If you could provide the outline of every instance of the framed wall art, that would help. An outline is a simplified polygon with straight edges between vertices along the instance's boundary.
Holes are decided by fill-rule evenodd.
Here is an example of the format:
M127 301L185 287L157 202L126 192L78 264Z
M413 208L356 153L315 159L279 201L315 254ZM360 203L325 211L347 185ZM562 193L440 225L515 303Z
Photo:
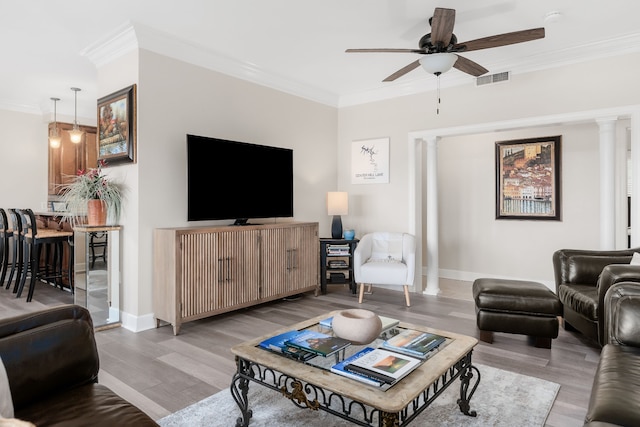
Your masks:
M389 137L356 141L352 141L351 162L351 184L366 184L389 183Z
M561 136L545 137L503 141L498 141L495 146L496 160L496 219L560 220L561 158Z
M136 162L136 86L135 84L99 99L97 104L98 126L98 136L97 140L98 150L98 160L103 160L110 164L129 162Z

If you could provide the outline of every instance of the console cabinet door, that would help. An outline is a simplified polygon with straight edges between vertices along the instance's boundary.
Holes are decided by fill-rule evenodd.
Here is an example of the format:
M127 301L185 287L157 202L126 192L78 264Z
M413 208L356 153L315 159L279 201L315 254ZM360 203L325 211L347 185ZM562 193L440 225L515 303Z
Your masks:
M297 290L307 290L311 287L317 286L318 276L318 250L317 223L293 227L268 229L262 230L262 273L263 281L260 297L267 299L287 294Z
M217 284L218 304L216 309L223 309L238 306L245 303L255 301L259 298L259 267L260 263L259 252L259 231L226 232L216 233L219 241L216 261L217 269Z
M259 264L258 251L258 231L243 232L191 233L181 236L180 278L181 288L181 317L185 319L202 317L202 314L216 311L258 299L257 273Z

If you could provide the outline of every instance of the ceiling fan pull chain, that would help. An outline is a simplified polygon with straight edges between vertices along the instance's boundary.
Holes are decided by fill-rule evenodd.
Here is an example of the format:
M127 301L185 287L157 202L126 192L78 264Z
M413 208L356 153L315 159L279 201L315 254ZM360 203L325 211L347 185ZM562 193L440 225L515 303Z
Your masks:
M436 73L437 85L437 104L436 108L437 112L437 115L439 115L439 109L441 101L440 96L440 73L438 73L437 75Z

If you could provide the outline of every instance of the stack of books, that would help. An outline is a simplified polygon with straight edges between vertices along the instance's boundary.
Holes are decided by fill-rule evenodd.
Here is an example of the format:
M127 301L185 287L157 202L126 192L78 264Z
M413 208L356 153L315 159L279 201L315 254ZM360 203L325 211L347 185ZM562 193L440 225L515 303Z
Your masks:
M331 372L386 390L409 374L435 353L446 340L444 336L409 329L405 329L393 337L383 342L379 348L368 347L332 367Z
M396 383L416 369L422 362L420 359L383 349L367 347L366 348L332 367L330 371L361 382L378 387L390 386Z
M435 334L407 329L383 342L383 348L423 359L426 359L435 353L446 338Z
M350 248L348 244L343 244L345 245L328 245L327 248L327 254L330 255L335 255L348 256L350 252Z
M292 358L303 361L307 361L316 356L316 353L310 352L294 347L289 346L286 342L300 335L303 332L295 330L291 330L267 339L263 341L259 344L259 347L272 351L283 354Z
M329 268L338 269L346 269L348 268L348 264L345 260L341 259L337 259L339 260L330 260L328 263Z
M301 332L297 335L285 341L285 345L326 357L332 355L349 346L351 342L345 339L337 337L311 330L306 330Z

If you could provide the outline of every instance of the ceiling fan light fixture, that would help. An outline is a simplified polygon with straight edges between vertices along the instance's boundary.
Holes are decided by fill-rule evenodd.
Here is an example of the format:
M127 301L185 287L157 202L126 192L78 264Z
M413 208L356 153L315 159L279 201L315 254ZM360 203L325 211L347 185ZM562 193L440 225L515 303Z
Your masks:
M428 54L422 57L419 62L423 69L430 73L435 75L439 75L448 71L451 69L457 60L457 55L450 53L435 53L433 54Z

